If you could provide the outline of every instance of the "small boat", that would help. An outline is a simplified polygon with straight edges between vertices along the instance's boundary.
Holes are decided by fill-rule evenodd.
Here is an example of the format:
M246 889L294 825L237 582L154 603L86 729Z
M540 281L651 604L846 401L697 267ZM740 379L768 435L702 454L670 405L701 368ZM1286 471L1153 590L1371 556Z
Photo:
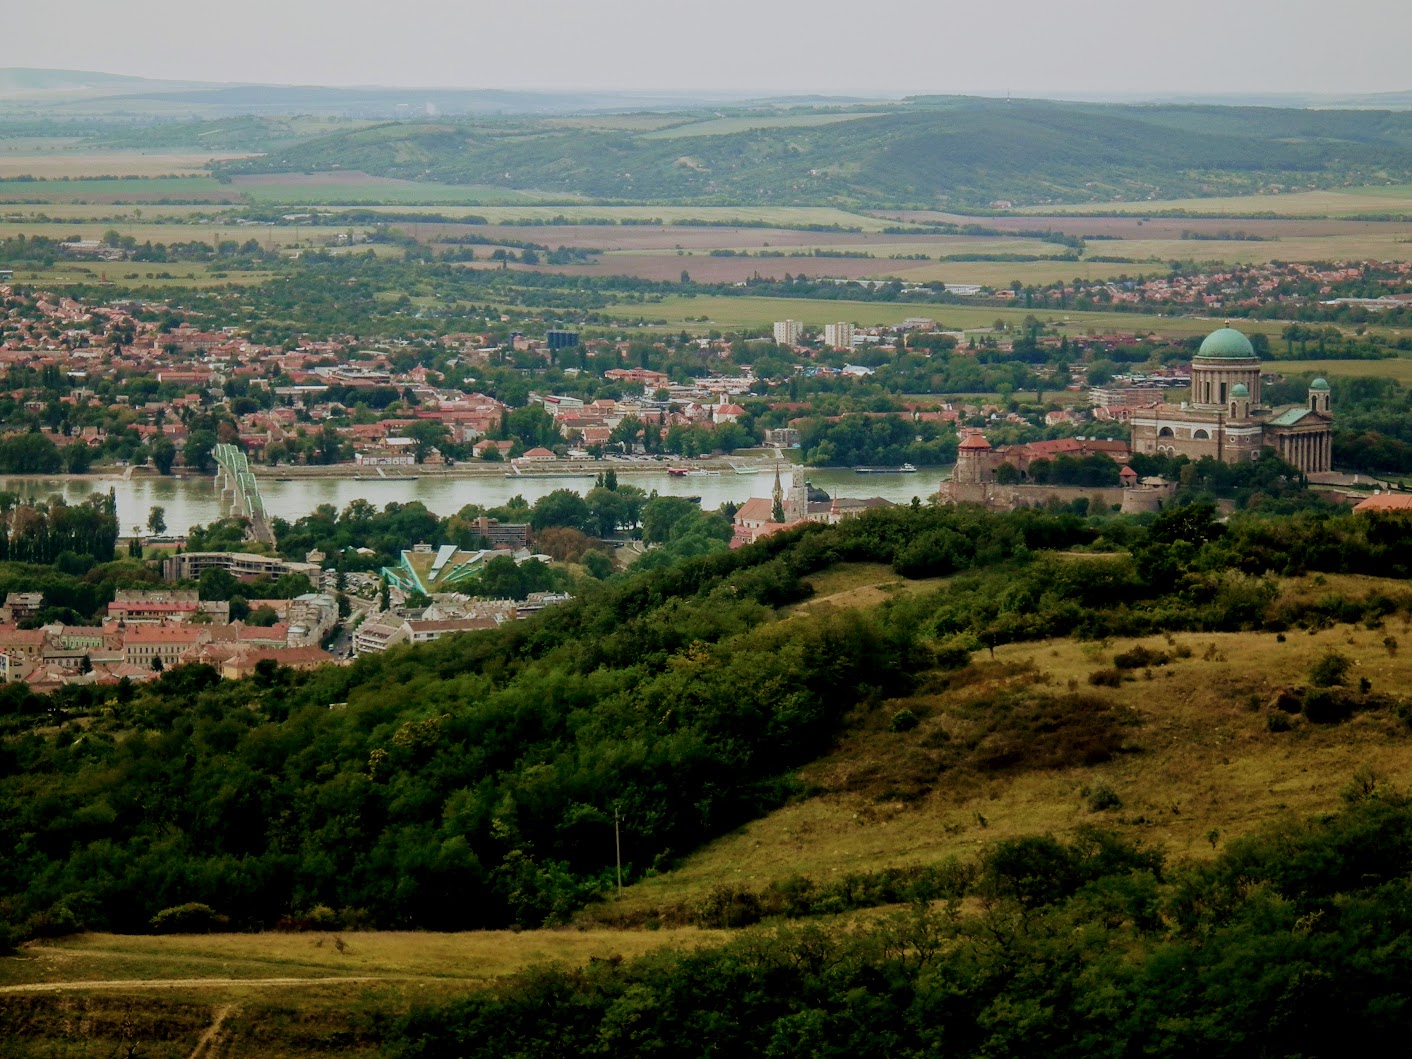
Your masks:
M685 477L693 473L689 468L683 467L668 467L667 470L668 475L674 477Z
M858 466L853 468L856 474L894 474L917 473L917 468L908 462L902 465L895 467Z

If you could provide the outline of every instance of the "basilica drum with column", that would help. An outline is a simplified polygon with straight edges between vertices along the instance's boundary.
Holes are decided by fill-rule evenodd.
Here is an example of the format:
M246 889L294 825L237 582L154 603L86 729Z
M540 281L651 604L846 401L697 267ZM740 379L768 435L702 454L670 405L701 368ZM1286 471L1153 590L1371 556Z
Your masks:
M1327 381L1317 378L1310 387L1306 404L1270 408L1261 402L1261 363L1246 335L1227 326L1205 337L1191 366L1191 399L1178 405L1158 404L1133 410L1130 418L1133 452L1153 455L1186 456L1195 461L1208 456L1231 464L1257 459L1263 448L1271 448L1286 461L1307 474L1331 470L1332 417L1329 409L1330 391Z

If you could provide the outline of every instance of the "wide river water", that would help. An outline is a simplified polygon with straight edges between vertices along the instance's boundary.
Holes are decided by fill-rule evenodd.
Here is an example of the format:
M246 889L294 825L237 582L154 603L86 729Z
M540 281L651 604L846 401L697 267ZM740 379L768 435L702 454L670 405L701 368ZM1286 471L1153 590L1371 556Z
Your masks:
M472 503L494 508L519 494L531 503L553 490L567 488L584 494L595 485L593 475L578 477L483 477L427 476L411 481L385 481L332 477L275 481L271 476L259 476L260 489L270 515L292 521L312 512L320 504L331 504L340 511L354 499L365 499L380 509L388 503L420 501L443 518ZM195 524L207 524L225 515L212 478L168 479L141 477L126 480L118 477L0 476L0 489L36 499L58 494L76 504L92 493L115 489L121 532L145 525L152 506L163 506L169 532L180 533ZM719 476L676 478L663 472L621 473L619 482L664 495L700 496L703 507L710 511L725 502L772 495L773 468L743 475L724 470ZM950 467L935 467L908 474L858 474L848 469L809 469L804 472L810 482L834 496L862 498L878 496L900 504L934 495ZM782 470L782 484L788 490L794 468Z

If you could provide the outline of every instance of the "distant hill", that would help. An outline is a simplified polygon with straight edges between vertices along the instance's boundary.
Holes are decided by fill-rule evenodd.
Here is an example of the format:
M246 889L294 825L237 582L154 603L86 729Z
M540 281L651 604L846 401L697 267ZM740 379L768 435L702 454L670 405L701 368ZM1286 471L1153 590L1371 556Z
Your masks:
M182 86L181 82L169 82L139 77L96 72L23 68L0 68L0 97L44 93L106 93L139 91L162 86Z
M229 164L225 172L358 170L377 175L442 182L497 185L635 202L980 207L1002 200L1024 205L1250 193L1274 187L1332 186L1412 178L1412 113L1186 105L1143 106L927 96L881 113L831 110L840 119L817 125L796 124L799 107L771 128L768 121L720 122L696 135L676 135L530 122L495 126L446 119L378 125L312 138L260 159ZM698 119L683 114L683 127Z
M349 87L217 83L152 79L95 72L9 68L0 70L0 116L18 106L30 115L37 108L50 108L60 114L88 116L97 113L149 118L320 115L393 118L414 114L485 115L547 115L627 111L688 110L719 104L739 105L747 98L740 93L612 92L551 92L368 85ZM831 101L809 96L790 103L815 105Z
M804 97L769 100L654 94L212 84L158 81L88 72L0 69L0 135L32 135L59 124L103 147L243 150L264 156L227 164L219 174L344 171L447 184L471 184L644 204L816 205L982 210L1001 203L1033 205L1153 200L1412 181L1412 101L1409 92L1342 100L1308 97L1296 105L1219 105L1209 102L1109 103L929 96L887 101Z

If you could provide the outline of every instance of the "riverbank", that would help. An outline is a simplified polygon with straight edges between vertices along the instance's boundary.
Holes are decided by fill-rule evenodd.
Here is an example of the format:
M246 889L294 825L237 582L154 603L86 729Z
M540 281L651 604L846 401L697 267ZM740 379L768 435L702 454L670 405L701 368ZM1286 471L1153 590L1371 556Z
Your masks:
M713 466L711 461L664 463L631 472L618 469L632 465L607 461L581 464L569 473L524 475L507 478L508 467L494 464L490 474L433 474L387 478L355 477L350 472L297 477L281 473L287 468L257 469L258 484L269 516L292 522L327 504L338 512L357 499L381 508L390 503L419 502L441 517L453 514L470 505L493 509L520 497L530 504L556 490L567 489L584 495L595 486L594 476L610 468L618 472L620 480L650 493L696 498L704 509L713 510L727 502L740 503L752 497L770 498L774 482L774 461L759 461L759 474L733 474L729 462ZM71 504L81 503L91 494L115 491L121 530L145 525L153 506L162 506L167 526L179 533L196 524L206 525L227 514L213 476L87 476L1 476L0 490L39 500L58 494ZM785 462L780 464L782 485L788 490L799 473L832 496L866 499L877 495L898 504L932 496L950 468L921 468L914 474L857 474L846 468L808 468ZM697 477L679 477L668 474L668 466L689 466L721 472Z
M693 471L718 472L723 475L772 472L778 461L785 472L791 466L789 462L755 457L713 457L708 459L580 460L559 459L551 460L494 462L470 461L449 465L416 465L377 468L352 464L277 466L252 466L259 481L338 478L368 481L390 481L429 478L523 478L595 476L612 470L620 477L638 475L662 475L673 467L686 467Z

